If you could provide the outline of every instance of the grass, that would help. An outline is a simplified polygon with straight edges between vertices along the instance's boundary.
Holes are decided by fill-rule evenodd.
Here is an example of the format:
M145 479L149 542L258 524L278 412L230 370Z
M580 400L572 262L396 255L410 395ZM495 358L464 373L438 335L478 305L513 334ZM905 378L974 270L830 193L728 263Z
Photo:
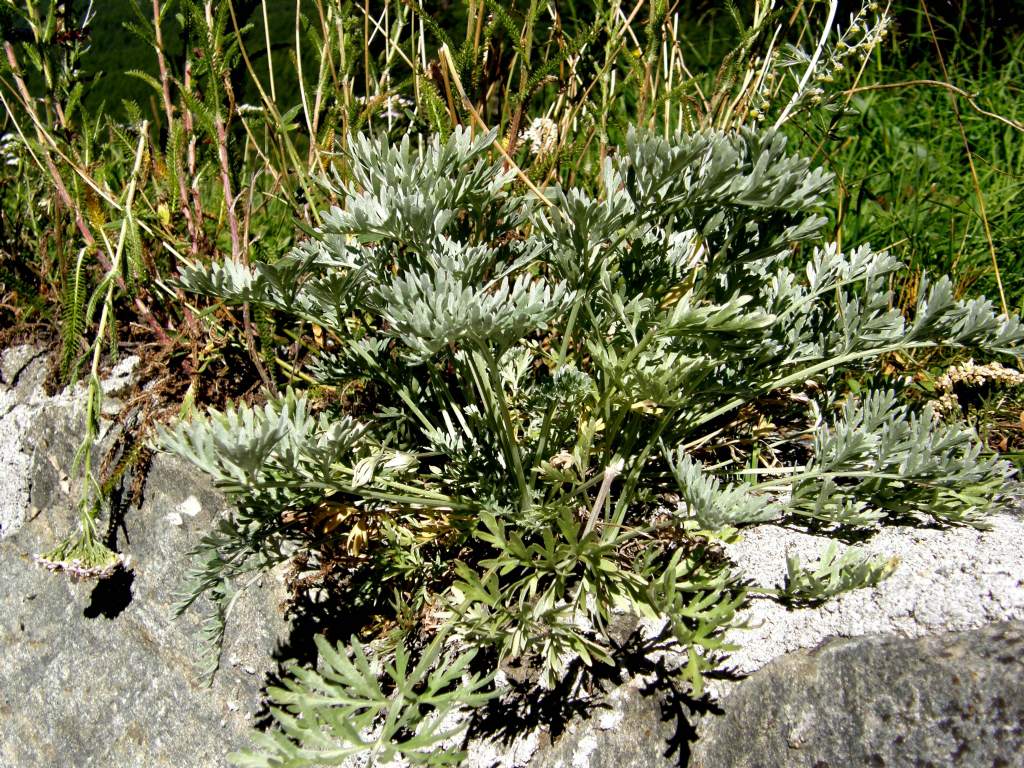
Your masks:
M64 382L87 377L90 411L77 466L83 489L81 528L42 559L85 576L106 573L120 561L98 538L96 520L115 477L90 463L102 408L102 365L128 348L144 357L149 409L134 419L146 427L198 406L257 400L296 384L353 411L371 411L375 395L360 381L320 388L308 354L339 344L359 320L324 329L307 315L186 296L177 282L181 271L198 263L274 261L314 228L337 198L324 177L346 175L348 137L370 131L421 138L462 126L499 131L496 147L519 187L546 202L544 189L556 184L594 190L604 162L634 124L657 132L776 127L834 171L839 181L831 211L834 240L841 244L886 246L911 267L909 279L894 286L898 303L914 304L924 272L953 275L960 295L986 293L1006 310L1024 310L1024 215L1022 211L1024 36L988 2L981 12L935 12L923 1L897 3L895 30L885 28L880 6L853 17L836 2L793 3L775 11L766 0L732 6L701 0L545 4L535 0L468 0L428 14L413 0L301 0L296 5L262 0L124 0L105 3L90 20L80 3L0 3L5 38L0 80L5 139L0 166L0 302L1 346L18 333L53 339ZM991 447L1020 459L1024 442L1020 392L987 385L965 395L962 409ZM476 380L498 395L489 411L509 453L524 510L535 478L520 462L517 434L493 358L476 358ZM835 399L864 385L914 379L922 397L937 398L935 383L952 360L907 354L841 387ZM740 399L707 414L731 453L740 442L754 446L748 471L761 473L762 412L734 414ZM587 491L600 476L583 471L578 488ZM558 359L565 361L571 332L565 332ZM802 586L810 593L825 588L814 580ZM819 370L780 383L799 384ZM640 422L630 408L621 418Z
M1007 309L1016 313L1024 309L1024 119L1020 84L1024 82L1024 36L1008 32L1005 37L969 29L966 11L953 19L930 17L914 3L915 13L903 13L902 26L891 49L879 52L850 95L850 107L855 113L821 149L821 155L840 178L834 208L836 239L847 245L865 242L888 247L919 276L923 272L954 275L960 294L983 294L1001 303L1000 282ZM902 289L904 304L916 296L917 280L914 276ZM807 149L816 149L821 143L820 134L803 137Z
M68 304L69 286L82 284L77 248L85 239L84 282L95 288L111 255L93 258L105 227L114 232L123 214L114 202L131 166L133 142L129 126L145 118L152 125L137 218L144 288L121 318L181 352L203 342L165 332L170 325L196 336L197 326L170 285L180 258L210 258L223 253L272 259L295 239L294 219L311 228L330 201L317 181L350 131L447 132L455 122L498 127L506 137L510 160L527 169L523 183L589 183L610 147L636 122L663 131L744 124L763 109L781 112L779 85L758 85L760 62L784 50L785 39L812 51L827 8L799 3L773 14L763 2L741 3L733 14L717 2L560 4L557 12L534 0L515 0L507 5L473 0L427 14L414 3L304 0L294 5L255 0L226 2L116 0L99 5L86 26L81 8L68 3L47 33L48 2L31 1L1 19L9 43L4 81L7 132L26 136L0 179L4 202L0 228L0 313L8 326L48 323L64 327L65 374L70 376L87 350L82 331L96 322ZM1024 307L1020 192L1024 161L1019 83L1024 81L1024 45L1020 18L995 3L935 7L904 0L891 11L899 23L862 69L852 66L830 86L855 113L835 122L827 112L796 115L784 126L793 139L834 169L840 181L834 208L835 239L846 245L867 241L890 248L914 270L955 275L960 292L983 292L1015 310ZM519 134L541 116L557 125L557 151L533 157ZM225 335L243 326L249 352L266 345L250 319L223 318ZM14 73L19 71L39 113L30 119ZM913 300L918 283L915 277L900 287L904 304ZM849 27L848 9L839 7L834 35ZM252 353L254 369L275 366Z

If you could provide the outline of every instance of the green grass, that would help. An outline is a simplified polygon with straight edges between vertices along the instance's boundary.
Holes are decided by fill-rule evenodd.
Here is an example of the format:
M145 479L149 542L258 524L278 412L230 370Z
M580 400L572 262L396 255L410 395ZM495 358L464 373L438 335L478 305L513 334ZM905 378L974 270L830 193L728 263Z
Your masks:
M850 106L856 112L821 149L821 155L841 179L834 206L838 238L845 244L871 243L888 247L916 273L953 274L961 293L982 293L999 304L1000 294L992 250L1010 311L1024 310L1024 102L1021 98L1024 81L1024 37L1010 29L1001 37L995 31L968 30L966 18L932 20L944 54L940 62L924 13L905 15L894 46L878 53L857 86L862 90L851 97ZM800 137L808 151L821 145L820 132ZM973 96L976 109L967 98L941 86L945 82ZM917 283L913 278L905 287L906 300L913 297ZM977 172L977 189L971 173L968 150Z
M903 307L915 304L922 274L951 275L963 297L983 293L1012 311L1024 310L1024 105L1024 35L994 0L930 15L926 0L897 2L898 25L868 57L881 22L874 3L854 34L846 8L818 46L830 2L724 4L708 0L542 3L536 0L465 0L441 5L399 0L300 0L298 20L294 3L275 0L160 0L165 81L154 45L151 0L110 0L98 4L90 35L79 45L60 23L46 24L47 0L0 1L0 25L17 60L0 64L1 130L18 134L0 159L0 326L46 332L61 345L65 378L88 371L92 423L80 449L89 456L99 425L101 363L131 343L150 371L162 371L140 422L150 427L173 411L260 398L301 381L356 412L380 394L357 381L321 386L307 353L343 346L368 313L364 307L334 325L246 295L236 307L215 297L184 294L180 278L213 263L264 261L272 270L289 268L288 249L321 223L321 213L344 196L324 176L351 177L349 137L386 131L393 138L496 128L499 139L485 150L515 173L512 191L528 195L557 184L591 194L602 187L601 168L633 125L667 136L676 131L781 126L802 153L832 168L840 182L830 207L833 239L845 247L867 243L888 248L912 269L894 288ZM997 450L1017 450L1024 441L1004 436L1019 426L1019 398L1001 393L976 415L980 434ZM882 389L929 369L936 376L951 359L884 350L887 358L870 376ZM83 551L105 570L111 553L92 548L96 516L111 479L86 463L79 472L93 490L83 509ZM516 471L519 496L525 500L535 475L519 466L518 428L502 394L488 410ZM521 132L541 117L555 127L555 148L534 153ZM730 443L762 444L739 419L721 427ZM476 386L502 392L483 372L496 373L497 359L474 358ZM652 400L641 399L622 412L621 423L641 423ZM570 347L575 307L558 356L606 345ZM654 296L654 270L638 289L637 308ZM742 278L723 270L721 289L742 291ZM679 279L663 297L674 302L694 284ZM72 539L52 552L51 565L70 560ZM593 467L579 475L581 492L599 475ZM706 238L715 227L687 211ZM877 285L878 312L888 311L888 295ZM787 41L806 53L787 62ZM759 230L738 228L729 235L740 240ZM380 264L381 275L398 268L398 259ZM852 377L836 396L865 383ZM681 216L658 226L677 227L688 219ZM844 102L850 111L841 117L831 108ZM123 28L134 19L141 35Z

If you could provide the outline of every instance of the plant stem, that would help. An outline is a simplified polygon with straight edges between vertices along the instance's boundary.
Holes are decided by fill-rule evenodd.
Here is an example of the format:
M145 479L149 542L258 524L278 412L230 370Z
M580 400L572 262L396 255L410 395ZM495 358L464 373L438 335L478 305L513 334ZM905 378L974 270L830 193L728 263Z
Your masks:
M481 345L481 350L488 369L487 373L490 383L491 390L495 397L504 430L508 453L512 463L520 493L520 505L521 511L527 511L532 505L532 500L522 464L520 447L516 438L509 409L498 373L498 365L491 350L485 345Z

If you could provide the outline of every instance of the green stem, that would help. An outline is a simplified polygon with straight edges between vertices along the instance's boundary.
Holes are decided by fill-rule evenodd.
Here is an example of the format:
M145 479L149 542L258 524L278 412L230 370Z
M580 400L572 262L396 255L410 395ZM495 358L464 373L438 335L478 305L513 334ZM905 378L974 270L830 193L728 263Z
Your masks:
M574 330L583 296L581 292L573 302L567 322L559 352L556 369L564 365L568 352L568 347ZM557 405L557 401L553 401L546 410L537 447L534 454L534 465L538 465L544 455L550 431L551 422ZM529 481L532 489L534 480L533 478Z
M579 293L573 302L563 335L562 343L560 347L558 362L559 367L564 365L568 352L568 346L574 331L580 307L583 300L583 294Z
M671 421L671 414L666 414L659 422L657 427L630 469L616 505L612 522L617 525L622 523L628 510L627 505L634 497L634 492L646 463L654 447L660 444L660 437Z
M937 482L894 473L884 473L871 470L829 471L812 470L801 472L778 479L757 483L750 486L750 490L758 490L776 487L788 487L799 481L821 478L861 478L899 481L927 487L942 488L948 487ZM751 471L741 471L736 474L751 474Z
M886 347L852 353L820 362L773 381L755 390L751 394L741 397L737 397L716 409L705 413L687 424L690 429L704 425L740 406L751 401L758 395L803 381L823 371L841 366L857 360L879 356L892 352L909 349L935 347L935 342L912 342L896 344Z
M424 426L428 430L434 430L434 425L423 413L405 389L387 374L383 367L368 354L365 349L353 342L349 342L348 346L359 355L370 368L375 371L384 381L403 401ZM312 322L318 322L315 318Z
M142 125L133 168L126 196L123 219L121 224L117 245L111 258L111 269L105 278L107 285L92 351L85 432L78 454L82 462L82 475L85 485L82 505L83 537L91 542L95 534L95 517L97 510L100 488L92 468L92 450L96 440L102 399L99 371L104 339L113 309L114 293L117 275L123 271L122 261L128 226L131 221L137 178L141 166L146 140L148 123L144 121ZM109 251L109 242L104 232L100 231Z
M481 352L488 369L487 373L490 381L491 390L497 403L497 408L505 434L505 439L507 446L507 452L512 463L520 493L520 507L522 511L527 511L532 505L532 499L522 464L520 448L515 437L515 431L512 423L511 416L498 373L498 365L491 350L485 345L481 345Z

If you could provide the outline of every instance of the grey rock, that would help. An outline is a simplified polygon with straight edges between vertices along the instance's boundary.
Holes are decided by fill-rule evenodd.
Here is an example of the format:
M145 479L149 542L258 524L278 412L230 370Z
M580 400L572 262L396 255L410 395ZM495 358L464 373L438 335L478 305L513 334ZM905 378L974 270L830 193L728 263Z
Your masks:
M0 648L0 765L11 768L45 765L76 766L226 766L228 753L247 744L249 731L262 705L260 688L278 666L273 653L288 631L280 611L284 590L271 573L245 590L233 609L220 669L211 688L204 685L197 672L203 612L193 610L176 619L171 612L188 562L187 555L224 509L224 501L203 476L180 461L164 455L155 456L145 483L143 504L127 510L118 533L118 549L131 557L131 569L103 582L73 583L34 564L32 556L51 547L76 524L72 491L63 473L76 446L78 417L70 406L51 402L36 409L25 443L31 456L30 495L33 510L20 527L0 541Z
M35 536L40 536L44 525L48 535L55 536L60 529L67 530L67 510L73 507L79 492L79 478L69 476L84 428L84 404L78 399L63 400L53 399L33 407L28 422L28 428L22 438L22 452L29 457L28 484L28 500L31 520L36 521ZM112 430L109 424L104 424L101 439L93 452L94 465L98 465L119 430Z
M32 345L19 345L7 349L0 353L0 384L10 387L15 386L25 370L33 361L40 361L45 353L39 348ZM45 363L42 367L43 374L45 378Z
M587 717L574 719L554 740L545 735L529 763L530 768L674 768L684 764L687 752L684 732L686 717L673 697L660 690L647 690L641 681L634 680L612 690L598 701Z
M3 380L0 384L0 538L10 535L22 525L29 513L29 500L33 454L30 442L42 434L35 421L41 409L49 405L59 403L71 414L73 410L71 397L46 398L43 388L49 362L30 347L18 347L5 351L0 357Z
M791 653L755 672L768 659L831 634L876 631L923 633L1024 615L1024 583L1019 556L1024 520L1015 514L994 517L994 531L882 531L873 544L904 557L904 570L878 588L842 597L829 608L791 612L766 600L756 604L765 621L736 640L753 650L733 658L737 672L754 672L747 680L723 687L722 716L694 716L690 704L654 675L588 693L578 711L545 728L530 706L514 718L499 710L503 733L479 736L470 743L468 765L543 768L658 768L687 765L691 722L700 728L691 767L730 766L1023 766L1024 738L1024 623L1006 623L968 632L909 640L893 636L830 641L816 650ZM32 555L50 548L74 527L76 487L67 472L81 435L81 393L70 389L51 399L43 393L47 361L31 349L0 355L0 643L0 766L226 766L228 752L248 744L250 727L262 708L261 687L277 670L276 652L289 630L280 613L285 591L272 572L250 586L235 605L225 643L223 663L211 689L204 686L196 671L203 606L176 620L171 611L188 562L186 554L221 515L225 502L201 474L174 458L157 455L147 476L143 504L127 511L117 533L118 549L131 557L131 571L101 583L72 583L33 564ZM795 540L792 533L766 528L750 531L733 554L758 581L771 585L789 547L815 548L820 542ZM127 360L110 393L121 392L135 365ZM103 446L118 436L111 426ZM571 702L561 702L560 711L572 713ZM635 628L624 623L622 640Z
M140 358L134 354L120 359L110 370L102 380L101 385L104 395L108 397L117 397L127 394L136 382L136 373L140 363Z
M910 639L879 636L831 640L813 651L803 650L780 657L733 688L722 703L723 715L703 718L690 768L770 768L784 766L815 768L912 767L1010 768L1024 765L1024 622L1003 622L975 630Z
M857 544L869 553L886 558L896 555L900 562L894 574L874 587L850 591L819 606L792 610L777 601L763 597L752 599L739 615L744 627L730 631L729 640L741 647L729 656L730 668L747 675L783 653L818 646L828 638L883 634L912 637L977 628L997 621L1024 620L1024 513L1020 500L1011 500L1003 509L989 516L990 531L963 527L921 527L889 525L878 528L868 540ZM743 529L741 540L725 547L740 573L758 587L777 587L785 583L787 555L797 555L803 563L814 563L831 541L826 537L772 524ZM713 692L724 693L725 686L712 685Z

